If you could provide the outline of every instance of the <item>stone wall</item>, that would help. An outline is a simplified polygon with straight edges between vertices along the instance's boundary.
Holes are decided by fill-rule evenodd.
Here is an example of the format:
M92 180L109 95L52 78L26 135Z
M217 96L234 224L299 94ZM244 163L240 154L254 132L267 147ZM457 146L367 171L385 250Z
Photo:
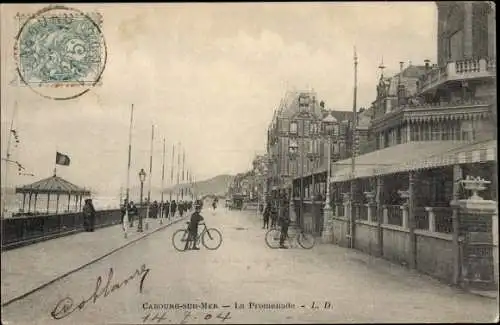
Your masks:
M410 239L408 230L398 226L388 225L383 225L383 256L388 259L392 261L404 265L409 265L410 249Z
M364 221L356 221L355 244L356 249L369 254L375 256L379 255L378 234L378 227L376 223L371 223Z
M454 275L454 252L453 248L452 235L448 234L443 234L433 233L426 231L416 230L416 264L419 271L432 276L438 279L451 283Z

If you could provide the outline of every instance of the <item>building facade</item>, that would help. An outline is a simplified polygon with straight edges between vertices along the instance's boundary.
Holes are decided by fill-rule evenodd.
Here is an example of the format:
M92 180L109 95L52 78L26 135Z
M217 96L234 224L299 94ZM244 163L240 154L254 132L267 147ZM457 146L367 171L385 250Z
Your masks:
M328 141L322 133L322 120L330 113L338 123L338 136L332 144L332 157L336 160L349 156L352 146L352 141L350 137L352 125L352 113L347 111L333 110L327 110L323 101L318 102L316 92L296 91L287 93L276 110L268 131L267 152L269 166L267 188L269 192L284 190L290 191L295 178L305 175L310 175L327 164L326 156ZM304 195L308 197L313 195L313 189L304 187Z

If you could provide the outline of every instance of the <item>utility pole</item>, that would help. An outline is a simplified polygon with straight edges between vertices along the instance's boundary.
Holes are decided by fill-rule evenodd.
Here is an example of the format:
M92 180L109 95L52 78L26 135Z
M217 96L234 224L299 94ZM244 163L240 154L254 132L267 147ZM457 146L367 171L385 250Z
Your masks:
M174 183L174 166L175 148L175 144L172 144L172 153L171 157L170 176L170 186L172 187ZM172 200L172 189L170 189L169 198L170 204Z
M351 143L351 169L350 204L350 213L349 224L350 230L349 247L354 249L355 213L355 206L356 182L355 176L356 153L356 143L357 111L357 75L358 59L355 46L354 48L354 83L353 106L353 115Z

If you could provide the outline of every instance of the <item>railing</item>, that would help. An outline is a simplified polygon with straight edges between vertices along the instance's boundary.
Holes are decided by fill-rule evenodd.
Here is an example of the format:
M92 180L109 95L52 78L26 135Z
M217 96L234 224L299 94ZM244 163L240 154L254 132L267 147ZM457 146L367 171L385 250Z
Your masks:
M490 58L482 58L480 59L470 59L448 62L444 67L432 69L428 74L424 76L419 88L420 92L425 91L446 81L470 79L482 77L491 77L495 76L496 70L496 63L494 59Z
M435 216L435 230L436 232L447 233L452 233L453 231L452 219L453 213L453 209L451 208L433 208Z
M447 102L443 101L435 103L426 102L422 103L416 101L412 103L405 104L401 106L404 109L420 109L439 108L443 108L451 106L472 106L487 105L490 103L486 100L472 99L465 100L457 99L452 102Z
M402 226L403 224L403 212L400 205L386 205L387 213L388 218L387 223L391 225L395 225Z
M416 207L414 212L415 214L415 223L416 229L428 230L429 228L429 218L428 213L425 208L420 207Z
M55 238L61 236L83 231L83 214L78 212L65 214L34 216L26 216L1 219L2 233L2 249L9 249ZM114 210L102 210L96 212L95 225L96 229L117 224L121 222L121 211L118 209ZM139 213L144 214L146 209L139 207Z
M362 220L368 220L368 206L365 204L361 204L358 206L359 212L359 219Z

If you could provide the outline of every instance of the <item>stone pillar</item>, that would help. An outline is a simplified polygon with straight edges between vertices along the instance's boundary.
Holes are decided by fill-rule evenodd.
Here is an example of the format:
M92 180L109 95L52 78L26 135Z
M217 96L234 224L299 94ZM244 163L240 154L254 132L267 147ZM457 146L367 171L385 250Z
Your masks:
M464 7L464 26L463 33L464 31L463 40L463 57L467 59L472 58L473 54L473 41L472 28L473 30L472 22L473 6L472 2L468 1L464 1L463 5Z
M430 232L434 232L436 231L435 214L432 207L425 207L425 210L428 214L428 229Z
M472 191L472 196L465 200L454 201L453 205L459 208L460 227L459 231L464 237L462 253L460 282L463 286L467 288L483 290L496 290L498 285L498 258L497 254L498 246L497 240L498 230L495 226L498 218L497 202L490 200L484 200L477 193L486 189L485 184L491 184L483 179L466 177L468 178L460 181L466 190ZM491 253L487 251L491 249Z
M383 176L378 176L377 179L376 205L377 220L377 224L378 228L377 235L378 250L379 256L383 256L383 231L382 224L387 221L387 211L384 212L383 204L384 196L384 181Z
M367 216L368 222L373 222L374 208L376 204L375 199L377 193L375 191L371 191L369 192L364 192L364 194L367 199L368 203L364 205L367 207Z
M415 269L417 265L416 261L416 257L417 253L416 251L415 218L415 184L417 175L415 171L409 171L409 186L408 211L408 223L410 239L410 268Z
M408 229L409 227L408 223L409 215L408 210L408 206L409 205L405 204L400 207L400 208L402 211L402 226L404 229Z
M453 231L452 235L453 251L454 262L453 279L453 284L458 285L460 281L461 275L461 264L460 250L459 233L460 235L459 227L460 229L459 220L459 208L458 204L460 184L459 182L463 177L462 173L462 169L460 165L457 164L453 166L453 198L449 205L452 207L452 223Z

